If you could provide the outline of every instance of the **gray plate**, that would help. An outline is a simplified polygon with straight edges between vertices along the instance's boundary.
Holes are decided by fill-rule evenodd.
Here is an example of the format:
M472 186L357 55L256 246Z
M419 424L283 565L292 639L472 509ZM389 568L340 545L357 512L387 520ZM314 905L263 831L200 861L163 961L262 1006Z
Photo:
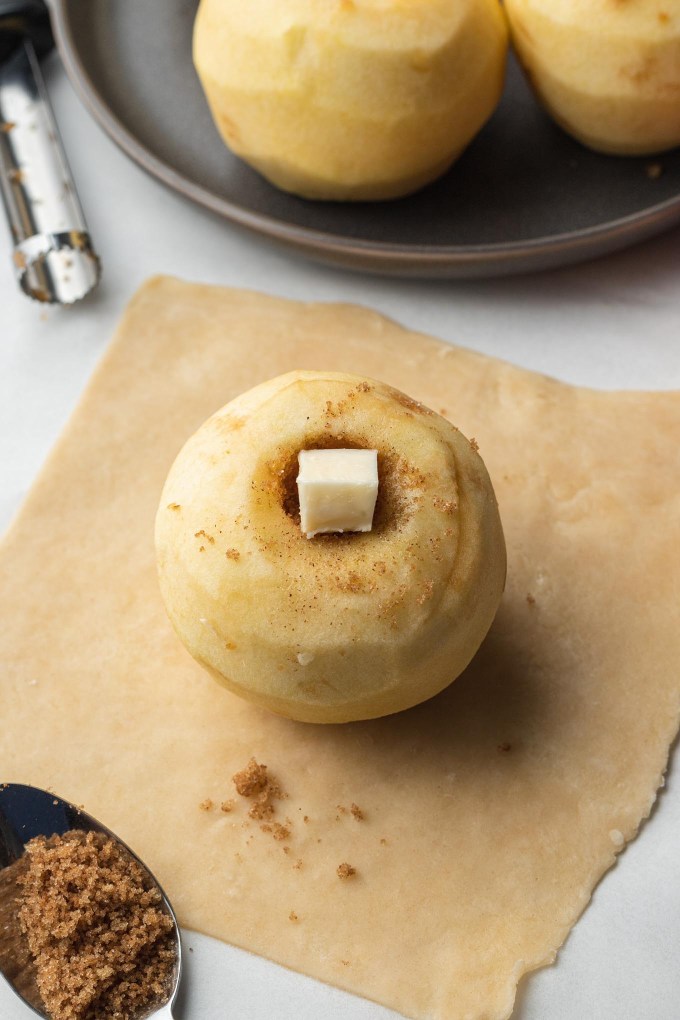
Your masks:
M655 180L647 173L650 159L604 157L586 150L555 126L533 100L515 63L510 64L505 95L494 117L445 177L414 196L393 202L362 204L311 203L279 192L226 150L215 129L191 62L191 35L197 0L61 0L51 0L56 38L67 72L89 109L118 144L145 169L182 194L230 220L327 262L398 275L465 277L494 276L573 263L620 248L680 222L680 149L658 158L664 172Z

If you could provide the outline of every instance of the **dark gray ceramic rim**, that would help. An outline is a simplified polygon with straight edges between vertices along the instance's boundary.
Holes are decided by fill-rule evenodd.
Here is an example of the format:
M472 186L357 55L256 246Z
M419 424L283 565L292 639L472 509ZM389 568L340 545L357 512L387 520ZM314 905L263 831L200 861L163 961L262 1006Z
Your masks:
M680 222L680 195L652 206L643 211L597 226L526 241L516 241L483 245L450 246L440 245L427 246L364 242L289 224L268 216L251 212L199 186L159 159L131 134L112 112L90 78L74 43L65 0L48 0L57 47L71 82L86 107L116 144L146 171L169 187L209 210L239 225L292 247L309 256L327 262L379 273L406 276L463 278L501 276L568 265L620 249L650 237Z

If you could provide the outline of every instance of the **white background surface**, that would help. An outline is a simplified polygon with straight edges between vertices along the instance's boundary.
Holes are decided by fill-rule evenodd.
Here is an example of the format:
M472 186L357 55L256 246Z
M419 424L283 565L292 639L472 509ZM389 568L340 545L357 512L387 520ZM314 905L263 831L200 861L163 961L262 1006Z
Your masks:
M147 276L166 272L191 280L251 288L303 300L343 300L372 306L406 325L570 382L605 388L680 388L680 230L596 263L547 274L484 282L413 282L358 275L315 265L218 220L164 189L125 158L91 120L76 99L56 58L47 65L50 91L89 224L104 265L104 280L97 294L73 309L45 309L21 295L13 278L4 226L0 224L0 528L9 522L73 408L133 291ZM533 976L521 986L514 1018L521 1020L676 1020L680 1015L680 783L677 743L667 786L650 821L595 892L592 903L570 937L555 966ZM177 1015L184 1020L265 1020L385 1020L396 1015L200 936L188 932L186 981ZM29 1014L0 981L0 1020L19 1020Z

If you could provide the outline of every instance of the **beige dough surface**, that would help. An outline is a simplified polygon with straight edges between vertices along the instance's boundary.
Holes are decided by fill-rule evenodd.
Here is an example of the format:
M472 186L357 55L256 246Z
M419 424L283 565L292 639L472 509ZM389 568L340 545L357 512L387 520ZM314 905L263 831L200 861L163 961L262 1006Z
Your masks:
M510 1016L517 982L523 973L550 962L589 899L594 885L652 808L678 724L680 705L680 631L676 618L680 577L680 394L599 393L574 388L410 332L365 309L303 304L158 278L139 291L79 407L6 538L0 554L1 779L45 786L80 804L121 834L155 871L176 906L181 922L423 1020L497 1020ZM259 381L296 368L348 371L382 379L441 412L477 441L496 488L508 547L508 585L494 627L469 669L446 692L413 710L377 721L324 727L290 722L244 702L217 686L180 646L164 614L154 569L153 520L163 480L181 444L212 411ZM281 841L248 816L248 802L236 795L230 777L253 756L268 765L287 795L272 818L289 832ZM336 875L343 861L357 869L349 879Z

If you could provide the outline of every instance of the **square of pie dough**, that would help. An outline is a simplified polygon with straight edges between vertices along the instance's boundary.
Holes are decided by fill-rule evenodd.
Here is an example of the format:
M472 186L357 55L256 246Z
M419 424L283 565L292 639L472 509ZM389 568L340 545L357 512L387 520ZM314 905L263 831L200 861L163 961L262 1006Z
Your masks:
M680 393L607 393L578 389L409 331L363 308L307 304L159 278L143 286L0 550L2 779L52 788L106 822L148 862L175 904L181 923L393 1008L415 1020L502 1020L510 1015L521 974L551 962L602 875L648 815L663 777L680 714L680 633L676 597L680 587ZM446 416L478 442L498 495L508 548L508 584L496 621L469 669L440 696L405 713L374 721L330 727L299 724L270 715L222 690L184 651L166 619L156 581L152 525L164 477L180 446L210 413L259 381L299 367L345 371L382 379ZM266 765L283 793L270 817L255 819L230 778L252 758Z

